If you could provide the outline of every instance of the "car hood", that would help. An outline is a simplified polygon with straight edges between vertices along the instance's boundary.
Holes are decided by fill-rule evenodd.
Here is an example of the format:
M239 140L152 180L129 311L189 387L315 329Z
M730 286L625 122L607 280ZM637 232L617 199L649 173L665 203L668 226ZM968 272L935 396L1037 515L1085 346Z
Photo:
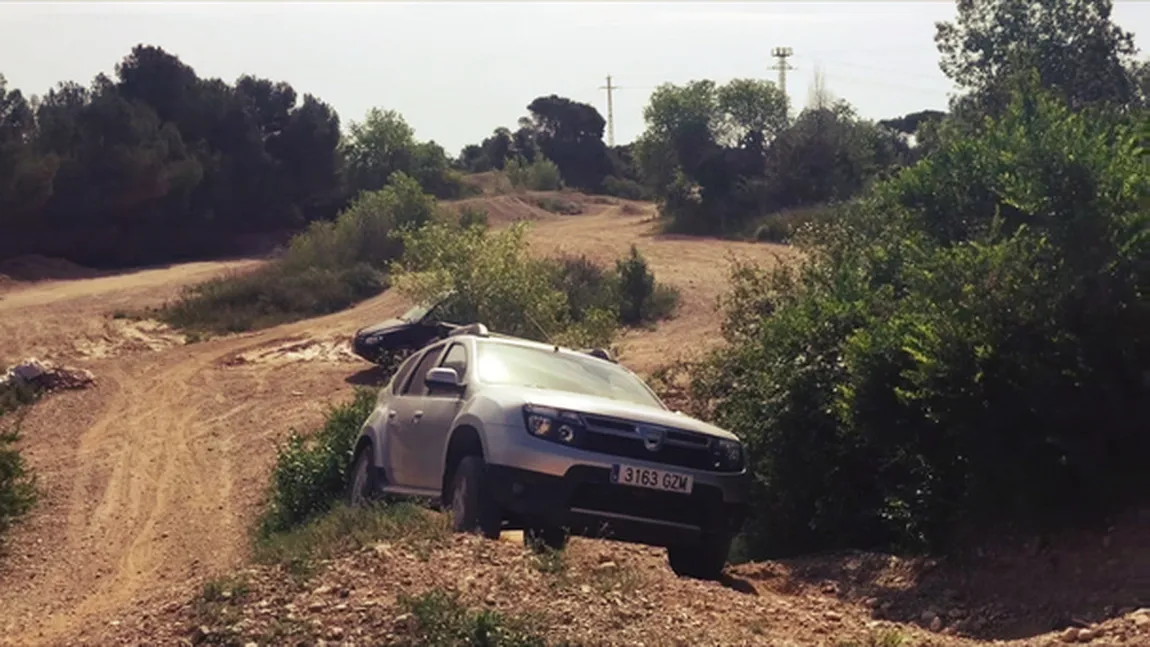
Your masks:
M402 329L413 325L412 323L402 319L397 318L393 318L359 329L356 333L356 337L373 335L383 332Z
M644 405L602 397L544 389L519 387L488 387L490 395L495 396L505 408L518 408L528 404L568 410L586 414L625 419L631 421L690 431L727 439L738 439L731 432L689 416L657 407Z

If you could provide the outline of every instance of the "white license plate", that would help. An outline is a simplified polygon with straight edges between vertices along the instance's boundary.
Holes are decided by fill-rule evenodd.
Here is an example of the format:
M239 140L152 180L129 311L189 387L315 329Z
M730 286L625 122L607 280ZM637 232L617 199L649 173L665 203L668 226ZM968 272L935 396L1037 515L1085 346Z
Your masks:
M693 487L693 477L690 475L656 469L617 464L612 466L611 473L611 482L616 484L633 486L665 491L690 494Z

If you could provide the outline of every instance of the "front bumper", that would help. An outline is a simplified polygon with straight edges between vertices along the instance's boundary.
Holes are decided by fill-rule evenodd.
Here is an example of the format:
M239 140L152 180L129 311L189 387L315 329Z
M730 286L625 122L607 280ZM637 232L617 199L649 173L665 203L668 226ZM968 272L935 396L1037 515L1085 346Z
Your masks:
M494 497L514 525L522 527L537 524L558 526L575 535L597 537L658 546L692 545L708 535L732 535L741 530L748 506L744 501L726 501L721 487L697 479L690 495L612 484L610 480L610 468L589 465L574 465L562 477L500 465L488 465L488 474Z

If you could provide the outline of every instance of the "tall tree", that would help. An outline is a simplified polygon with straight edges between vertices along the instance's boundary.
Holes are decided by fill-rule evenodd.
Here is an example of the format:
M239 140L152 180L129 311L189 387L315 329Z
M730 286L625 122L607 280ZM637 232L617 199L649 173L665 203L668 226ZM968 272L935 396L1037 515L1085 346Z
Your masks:
M1037 69L1043 86L1058 93L1076 108L1093 103L1128 104L1137 97L1136 85L1131 76L1131 65L1136 51L1132 34L1120 28L1111 19L1113 0L957 0L958 15L954 22L939 22L936 27L935 41L942 55L940 66L943 72L961 87L972 92L970 100L987 110L1001 110L1008 92L1006 85L1012 74L1030 67Z

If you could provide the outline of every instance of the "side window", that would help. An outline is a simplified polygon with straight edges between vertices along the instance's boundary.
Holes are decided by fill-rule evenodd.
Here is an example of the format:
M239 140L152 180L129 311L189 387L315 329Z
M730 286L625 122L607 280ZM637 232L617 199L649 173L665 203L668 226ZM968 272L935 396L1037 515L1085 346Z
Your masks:
M405 383L412 370L418 362L419 354L412 354L402 362L391 382L391 393L398 394Z
M451 346L445 354L440 366L446 368L454 368L461 379L465 377L467 369L467 354L466 347L461 343L456 343Z
M443 348L442 344L430 348L423 354L418 364L404 388L404 395L422 395L426 393L426 386L424 379L429 370L433 367Z

